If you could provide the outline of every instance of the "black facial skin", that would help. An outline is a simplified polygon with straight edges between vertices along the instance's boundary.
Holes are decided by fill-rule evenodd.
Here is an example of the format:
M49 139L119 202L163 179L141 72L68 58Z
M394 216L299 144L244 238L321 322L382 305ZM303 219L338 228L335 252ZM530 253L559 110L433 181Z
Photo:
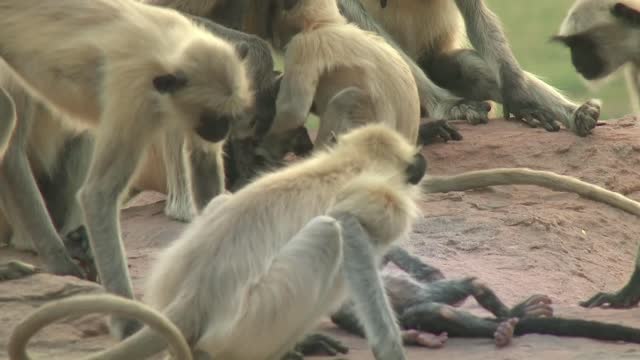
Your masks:
M606 75L606 67L604 62L598 53L596 44L588 35L573 35L575 36L563 37L556 37L554 40L561 42L570 48L572 62L577 72L581 74L585 79L592 80Z
M221 142L229 134L232 120L231 116L227 115L221 115L211 112L204 112L200 117L199 125L195 128L195 132L204 140L210 142Z
M387 0L381 0L380 3L380 4L382 8L386 8L387 4Z
M613 16L622 20L632 25L636 26L640 26L640 12L626 5L621 3L617 3L612 7L611 12Z
M421 181L424 176L426 172L427 164L426 160L421 153L417 153L414 157L413 161L407 168L406 172L407 176L407 180L410 184L417 185Z

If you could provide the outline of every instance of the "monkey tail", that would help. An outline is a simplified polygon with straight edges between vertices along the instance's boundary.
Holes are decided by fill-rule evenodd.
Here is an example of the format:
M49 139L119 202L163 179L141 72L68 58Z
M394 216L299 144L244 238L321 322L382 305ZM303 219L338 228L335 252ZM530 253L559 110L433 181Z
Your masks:
M26 350L26 346L30 338L43 327L59 319L71 316L79 316L97 312L113 314L138 320L143 322L151 328L164 336L167 340L175 358L180 359L191 360L192 356L189 346L179 329L165 316L148 306L130 299L108 294L101 294L97 295L86 295L76 296L52 302L42 306L15 327L9 339L8 346L9 360L30 360ZM113 359L120 358L124 359L143 358L142 353L154 352L154 345L141 339L147 335L144 329L138 333L112 348L90 357L90 359ZM145 347L132 356L130 352L133 343L141 343L139 347Z
M16 110L14 101L4 88L0 87L0 159L4 153L16 123Z
M497 168L487 170L473 171L451 176L430 176L425 178L421 184L423 190L427 193L440 193L454 191L460 191L491 186L504 185L535 185L558 191L572 192L589 199L618 208L635 215L640 216L640 203L633 200L623 195L580 180L573 177L561 175L552 172L535 170L524 168Z
M520 319L515 328L515 335L519 336L527 334L538 334L571 337L579 337L607 341L622 341L630 343L640 343L640 329L633 328L625 326L600 322L575 319L553 318L542 318Z

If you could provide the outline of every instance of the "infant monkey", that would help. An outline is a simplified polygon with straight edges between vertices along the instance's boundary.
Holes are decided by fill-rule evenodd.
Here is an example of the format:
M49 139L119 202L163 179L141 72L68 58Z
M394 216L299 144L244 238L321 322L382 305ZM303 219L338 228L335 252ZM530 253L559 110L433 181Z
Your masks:
M494 338L496 346L501 347L508 345L513 337L532 333L562 336L582 337L600 340L640 343L640 329L599 322L554 317L550 298L544 295L534 295L512 308L506 306L491 289L474 277L470 277L458 280L444 280L442 275L438 270L427 265L398 246L394 246L382 260L383 265L391 262L407 273L409 277L398 276L387 273L382 275L388 297L398 317L405 344L417 345L434 348L443 346L448 337L469 337ZM332 315L332 321L342 329L355 334L362 334L362 330L356 317L352 310L352 303L346 302L339 311ZM472 295L482 307L493 314L496 318L483 318L453 307Z

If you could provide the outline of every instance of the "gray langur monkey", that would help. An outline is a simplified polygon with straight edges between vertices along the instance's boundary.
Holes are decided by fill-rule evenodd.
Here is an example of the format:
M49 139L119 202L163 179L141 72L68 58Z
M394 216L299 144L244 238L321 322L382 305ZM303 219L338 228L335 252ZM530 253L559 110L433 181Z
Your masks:
M338 0L339 10L349 21L364 29L377 33L382 36L394 47L409 66L417 84L420 100L422 117L429 116L420 127L419 143L428 144L437 138L441 138L445 140L461 140L462 136L455 128L447 123L446 119L465 119L473 123L486 122L491 106L484 102L462 99L439 87L429 80L411 58L405 54L402 50L384 30L374 22L362 7L358 0ZM236 0L236 4L235 11L243 11L242 20L237 22L242 24L241 30L271 40L277 51L284 51L284 43L278 33L283 25L277 21L277 8L282 9L282 5L275 0ZM221 2L217 0L147 0L154 4L180 9L190 14L215 19L223 17L238 19L237 13L232 13L233 9L223 6L218 6Z
M180 129L194 149L199 144L213 152L218 165L217 177L222 177L222 144L228 133L236 131L235 119L243 119L253 100L242 58L231 44L207 32L173 10L151 6L130 0L59 0L43 6L36 0L15 1L1 0L0 5L0 55L30 93L79 124L95 129L95 144L88 174L78 195L100 278L109 293L132 298L133 293L120 234L118 213L120 201L148 145L164 129ZM23 189L31 195L28 202L15 191L1 193L0 203L24 223L49 272L81 276L48 218L34 183L25 181L28 162L23 155L3 157L0 185L2 189ZM117 337L123 337L135 331L139 323L113 318L112 329ZM18 119L15 132L27 132L31 125L27 117ZM221 189L194 189L193 195L221 192ZM194 183L191 187L224 185L218 178L210 184ZM195 199L195 204L205 204L203 200ZM32 126L46 126L46 121Z
M418 212L416 200L420 190L416 187L426 171L426 162L415 145L384 125L375 124L361 127L339 137L336 144L288 167L261 177L232 195L220 195L211 201L200 216L190 223L181 236L160 254L151 272L145 296L146 303L178 327L197 358L234 359L279 359L324 316L337 309L349 293L373 350L375 358L381 360L405 359L400 332L383 289L377 268L382 256L395 239L407 235ZM28 360L24 347L32 334L47 323L74 313L98 310L90 296L85 302L72 299L62 300L38 311L16 327L9 341L8 348L11 360ZM107 359L142 359L165 350L166 346L161 338L150 329L146 328L94 358ZM244 343L247 337L256 338L250 347ZM252 219L255 226L246 226L244 219Z
M387 1L373 0L359 0L366 10L393 38L408 55L418 63L425 73L440 85L453 91L462 97L480 100L492 100L503 104L505 117L514 116L533 126L542 125L547 131L558 131L557 121L580 136L587 136L596 125L600 111L600 102L592 99L580 106L573 103L555 89L533 75L521 69L511 50L498 18L482 0L391 0ZM466 30L468 38L475 50L462 49Z
M275 133L304 124L312 106L320 118L318 133L315 140L315 146L325 146L329 144L333 136L370 122L383 123L396 130L413 143L417 142L420 119L420 103L415 81L408 66L399 54L381 37L351 24L341 15L335 0L293 0L289 1L278 1L274 22L280 25L275 35L287 44L284 57L284 72L276 105L276 114L272 129Z
M558 34L552 38L570 48L572 62L577 72L588 81L602 79L612 74L625 65L625 75L632 107L634 113L640 112L640 0L577 0L569 10L561 25Z

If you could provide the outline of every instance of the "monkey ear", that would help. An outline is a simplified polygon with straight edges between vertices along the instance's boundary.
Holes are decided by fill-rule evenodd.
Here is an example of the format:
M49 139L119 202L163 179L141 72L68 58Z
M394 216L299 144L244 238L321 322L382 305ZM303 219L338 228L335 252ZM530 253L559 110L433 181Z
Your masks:
M628 22L634 25L640 26L640 4L635 1L630 1L621 1L616 3L611 10L613 16Z
M156 76L153 80L153 84L155 89L160 93L173 93L178 90L186 86L188 81L185 75L180 73L174 74L168 74Z
M284 10L289 11L293 9L300 1L301 0L283 0L283 6Z
M235 45L235 49L237 53L241 60L245 60L248 54L249 50L249 44L248 44L245 42L240 42Z
M383 9L386 8L387 4L387 0L380 0L380 4Z

